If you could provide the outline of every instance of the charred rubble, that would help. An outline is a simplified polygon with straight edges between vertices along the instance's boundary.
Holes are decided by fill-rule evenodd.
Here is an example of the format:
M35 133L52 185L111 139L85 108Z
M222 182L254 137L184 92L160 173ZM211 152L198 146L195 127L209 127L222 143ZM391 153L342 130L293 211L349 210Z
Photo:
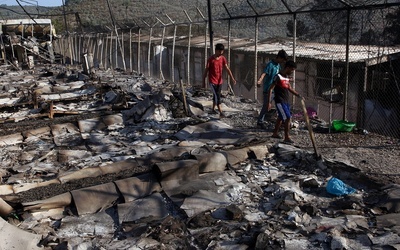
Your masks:
M210 93L206 90L187 85L183 91L177 84L119 71L99 71L90 76L83 74L79 68L47 66L41 69L27 70L4 69L0 84L1 130L0 206L2 231L0 235L5 248L32 249L396 249L400 246L399 227L399 186L395 183L386 186L372 179L356 166L337 158L318 157L311 151L295 145L288 145L268 136L270 131L253 128L259 104L225 92L224 97L227 117L223 118L210 114L211 102ZM352 194L335 195L327 192L326 185L333 176L357 190ZM299 140L308 136L303 120L299 119L293 130Z

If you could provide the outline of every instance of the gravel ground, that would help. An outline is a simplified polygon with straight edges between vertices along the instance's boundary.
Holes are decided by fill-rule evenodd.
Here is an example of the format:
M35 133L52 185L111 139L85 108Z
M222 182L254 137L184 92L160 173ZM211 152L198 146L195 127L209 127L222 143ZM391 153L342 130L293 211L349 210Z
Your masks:
M316 143L317 153L324 158L339 160L349 163L360 170L371 179L383 184L395 183L400 184L400 139L388 137L372 133L358 133L356 129L352 132L333 132L329 133L326 129L318 132L319 128L313 131ZM229 116L224 120L231 125L235 127L240 127L244 129L252 130L266 141L270 141L275 119L271 119L266 123L267 129L264 130L255 128L258 104L252 103L245 103L244 99L237 102L238 98L231 98L225 102L231 107L246 105L249 112ZM314 150L307 127L303 121L299 121L299 128L292 128L291 133L292 138L295 142L294 145L300 148L313 152ZM311 120L311 124L317 124Z

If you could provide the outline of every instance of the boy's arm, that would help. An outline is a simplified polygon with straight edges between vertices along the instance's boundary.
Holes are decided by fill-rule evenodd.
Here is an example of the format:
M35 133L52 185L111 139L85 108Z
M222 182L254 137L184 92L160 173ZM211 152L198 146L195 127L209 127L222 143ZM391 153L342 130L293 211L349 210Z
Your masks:
M290 86L288 90L294 95L302 99L304 98L296 91Z
M234 85L236 84L236 81L228 65L226 64L225 63L225 68L227 71L229 75L232 80Z
M274 89L276 85L275 80L270 86L268 90L267 101L268 101L268 105L267 109L268 111L271 110L272 104L271 96L272 96L273 89Z
M206 86L206 77L207 79L209 69L208 66L207 66L204 71L203 76L203 86Z
M257 82L257 84L258 88L261 84L264 78L268 75L273 75L275 74L271 74L271 65L269 62L264 69L262 74L260 76Z
M257 86L260 86L266 74L264 71L260 76L257 82Z

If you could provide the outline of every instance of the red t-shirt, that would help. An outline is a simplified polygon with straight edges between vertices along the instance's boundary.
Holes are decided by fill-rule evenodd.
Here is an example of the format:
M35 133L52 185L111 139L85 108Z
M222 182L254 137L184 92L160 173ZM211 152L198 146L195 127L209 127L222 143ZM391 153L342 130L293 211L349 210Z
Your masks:
M281 75L282 74L277 74L274 81L276 85L275 84L274 93L274 97L275 103L289 103L289 96L290 80L289 78Z
M223 82L222 74L223 68L227 63L227 61L225 57L221 55L217 58L214 56L212 56L208 59L207 64L208 70L209 68L208 75L208 79L210 83L217 84L222 84Z

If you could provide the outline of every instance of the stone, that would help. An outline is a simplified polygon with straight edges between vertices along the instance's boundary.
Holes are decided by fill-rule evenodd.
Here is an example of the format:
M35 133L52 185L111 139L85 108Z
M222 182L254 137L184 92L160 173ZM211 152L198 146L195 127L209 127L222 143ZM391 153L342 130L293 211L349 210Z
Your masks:
M226 209L228 216L230 219L239 221L243 219L243 215L244 216L242 211L237 205L233 204L232 204L228 206L227 205Z

